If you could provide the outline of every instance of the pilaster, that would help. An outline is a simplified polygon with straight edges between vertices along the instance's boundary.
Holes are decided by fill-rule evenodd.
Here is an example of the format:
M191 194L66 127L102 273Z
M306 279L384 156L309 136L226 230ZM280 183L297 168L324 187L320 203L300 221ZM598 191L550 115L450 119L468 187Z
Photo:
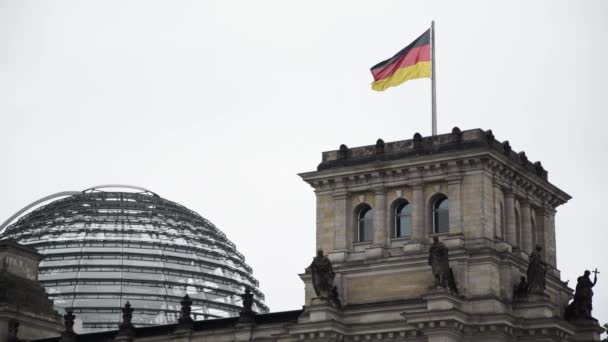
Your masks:
M348 234L347 229L349 229L348 224L347 214L350 213L350 197L348 193L345 189L340 189L335 191L333 195L334 207L334 252L344 252L348 251L349 244L348 237L352 234Z
M505 228L506 236L506 241L513 247L517 246L516 239L517 235L516 234L515 209L514 195L512 191L508 189L504 191L505 203L505 218L506 230Z
M424 205L425 207L423 192L423 186L422 182L416 182L412 187L412 210L411 214L412 226L412 241L425 241L426 233L424 225Z
M373 236L373 245L376 247L386 247L387 237L386 230L387 232L386 207L386 191L384 187L379 187L374 189L374 206L373 229L374 229Z
M453 175L448 177L448 188L449 210L449 232L454 234L458 234L462 233L462 217L461 196L461 192L462 176L458 175Z
M504 233L505 227L503 227L502 215L505 213L501 211L501 203L500 199L502 196L502 192L500 186L494 178L493 184L494 200L494 236L504 240L506 235Z
M531 253L534 247L532 244L532 229L531 216L530 205L527 199L520 199L521 219L521 225L522 233L521 231L522 240L522 244L521 249L526 253Z
M556 266L555 233L554 220L555 210L549 207L545 206L536 210L536 223L537 233L536 242L543 247L543 257L547 263L554 267Z

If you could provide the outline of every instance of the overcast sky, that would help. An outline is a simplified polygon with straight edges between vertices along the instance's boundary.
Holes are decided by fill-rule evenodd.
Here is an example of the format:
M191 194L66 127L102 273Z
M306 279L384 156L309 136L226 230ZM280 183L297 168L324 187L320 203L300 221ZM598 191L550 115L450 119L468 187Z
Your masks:
M416 131L430 136L430 79L415 80L381 93L370 90L370 67L396 53L436 21L438 133L447 133L454 127L492 129L498 140L509 140L514 151L524 150L531 161L541 160L551 182L574 197L559 209L556 219L559 269L572 288L585 269L601 270L595 291L594 314L604 324L608 319L608 229L604 212L608 193L607 158L608 1L451 1L439 2L417 1L46 1L0 0L0 222L36 199L52 193L111 183L140 185L200 213L224 231L251 265L272 311L299 309L303 303L303 285L299 277L314 256L315 200L312 190L296 173L315 170L323 151L337 149L342 142L352 147L373 144L379 137L387 141L410 139Z

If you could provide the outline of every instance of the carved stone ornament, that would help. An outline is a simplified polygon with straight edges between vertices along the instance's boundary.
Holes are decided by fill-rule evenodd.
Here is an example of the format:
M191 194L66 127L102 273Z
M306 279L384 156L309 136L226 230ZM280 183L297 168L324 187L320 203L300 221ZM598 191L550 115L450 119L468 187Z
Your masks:
M63 315L64 323L64 332L62 332L60 342L75 342L77 334L73 331L74 321L76 316L73 313L73 308L66 308L64 317Z
M523 151L522 151L518 153L520 160L523 165L527 165L525 164L529 161L528 160L526 153Z
M515 298L523 298L527 297L528 291L528 284L525 276L521 276L519 284L515 285L513 293Z
M178 329L186 330L190 330L193 326L194 321L191 316L191 306L193 302L187 293L180 302L181 305L180 316L178 320Z
M8 342L15 342L19 341L18 337L19 322L15 319L10 318L8 322Z
M383 140L382 139L378 139L375 146L376 152L375 150L376 154L384 154L385 150L385 144Z
M487 130L486 133L486 140L488 144L492 144L494 142L495 138L494 134L493 134L492 130Z
M462 143L462 133L459 127L455 127L452 129L451 138L452 143L458 144Z
M348 153L348 148L345 144L341 144L343 145L340 145L338 153L338 159L341 160L347 159Z
M128 300L125 305L122 309L123 315L122 314L123 319L120 325L119 324L119 329L118 336L135 336L135 328L131 322L132 318L132 314L134 310L131 306L130 302Z
M246 286L245 292L239 296L242 298L242 303L243 307L242 312L245 313L251 313L253 312L252 308L254 299L253 301L254 296L251 292L250 288Z
M509 142L508 140L503 142L503 153L507 156L509 156L511 152L511 147Z
M422 138L421 134L417 132L417 133L414 134L413 139L413 146L414 150L418 150L422 148Z
M440 241L437 236L433 236L433 241L434 241L429 250L429 257L428 262L431 267L435 282L435 286L447 289L457 294L458 292L453 272L449 265L448 250L444 243Z

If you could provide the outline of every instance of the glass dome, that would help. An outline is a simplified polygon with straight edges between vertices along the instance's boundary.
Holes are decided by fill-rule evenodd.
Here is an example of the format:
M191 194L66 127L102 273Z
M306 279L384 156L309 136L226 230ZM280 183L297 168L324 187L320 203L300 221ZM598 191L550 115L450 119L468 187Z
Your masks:
M193 299L192 315L195 320L236 316L241 308L241 299L238 295L244 292L245 287L249 287L255 296L254 311L268 312L263 295L258 288L258 284L244 258L222 232L210 222L193 211L148 191L135 192L102 191L97 187L55 201L34 210L6 228L0 238L10 238L35 248L45 256L39 267L39 279L56 306L62 308L72 307L77 318L82 321L81 333L116 329L121 319L121 308L128 299L135 310L132 323L139 326L173 323L179 318L180 302L186 293Z

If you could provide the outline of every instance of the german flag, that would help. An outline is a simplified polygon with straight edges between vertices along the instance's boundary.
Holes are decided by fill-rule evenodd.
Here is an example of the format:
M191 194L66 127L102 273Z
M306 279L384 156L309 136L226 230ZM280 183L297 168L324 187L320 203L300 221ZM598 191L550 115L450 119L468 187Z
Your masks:
M414 41L391 58L377 64L371 68L371 72L374 78L372 85L372 90L383 91L390 87L399 85L411 79L424 78L430 78L431 76L430 28Z

